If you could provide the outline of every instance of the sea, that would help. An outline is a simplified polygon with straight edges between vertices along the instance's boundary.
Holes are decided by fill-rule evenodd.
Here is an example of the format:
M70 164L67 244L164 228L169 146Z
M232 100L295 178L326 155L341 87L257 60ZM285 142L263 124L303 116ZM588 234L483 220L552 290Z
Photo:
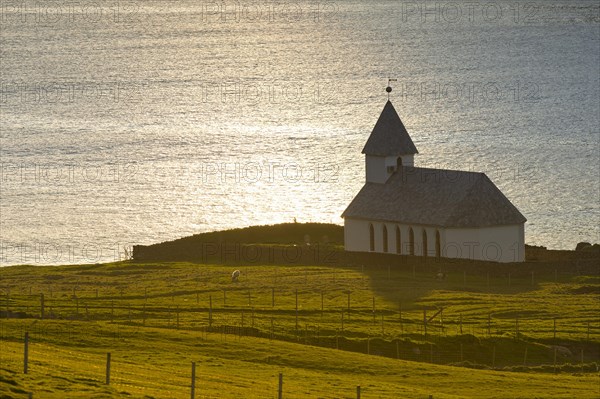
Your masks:
M207 231L286 222L321 222L343 224L341 214L366 180L362 149L388 97L385 87L392 86L389 96L418 149L414 165L485 172L526 217L525 243L556 249L574 249L578 242L600 242L600 3L596 0L477 1L305 0L278 1L126 0L2 0L0 23L0 266L21 264L48 265L109 262L129 258L132 245L157 243Z

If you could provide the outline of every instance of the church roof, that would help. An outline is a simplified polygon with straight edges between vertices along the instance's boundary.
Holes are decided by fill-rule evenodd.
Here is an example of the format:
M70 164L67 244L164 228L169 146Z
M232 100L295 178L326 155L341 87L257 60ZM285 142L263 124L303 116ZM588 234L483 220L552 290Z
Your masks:
M395 222L406 224L419 224L446 227L481 227L524 223L526 219L484 173L423 168L404 167L392 175L386 183L366 183L344 212L341 217Z
M418 153L416 148L406 129L391 102L388 100L374 127L372 132L362 151L362 154L382 156L397 155L414 154Z

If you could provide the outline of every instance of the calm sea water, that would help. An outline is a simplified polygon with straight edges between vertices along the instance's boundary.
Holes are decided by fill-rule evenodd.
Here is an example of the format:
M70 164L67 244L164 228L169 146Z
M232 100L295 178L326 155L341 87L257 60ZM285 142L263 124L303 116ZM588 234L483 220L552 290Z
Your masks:
M599 242L600 208L600 9L596 0L468 2L329 1L237 2L201 2L188 0L99 2L59 0L48 6L28 0L2 2L0 79L1 83L0 264L54 264L111 261L123 256L124 246L148 244L212 230L294 220L342 223L340 215L364 182L364 158L360 152L387 98L384 90L388 77L396 78L390 97L419 149L416 165L485 171L527 218L526 243L557 248L572 248L580 241Z

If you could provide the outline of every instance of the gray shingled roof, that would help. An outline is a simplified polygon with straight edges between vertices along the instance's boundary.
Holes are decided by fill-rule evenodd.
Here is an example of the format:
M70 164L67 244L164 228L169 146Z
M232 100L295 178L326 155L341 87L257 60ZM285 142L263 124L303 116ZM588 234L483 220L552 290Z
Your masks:
M390 177L386 183L366 183L344 212L341 217L396 222L406 224L420 224L444 227L479 227L525 223L526 219L484 173L423 168L404 167Z
M375 125L371 134L362 151L363 154L382 156L397 155L414 154L418 153L416 148L406 129L391 102L388 100L380 116Z

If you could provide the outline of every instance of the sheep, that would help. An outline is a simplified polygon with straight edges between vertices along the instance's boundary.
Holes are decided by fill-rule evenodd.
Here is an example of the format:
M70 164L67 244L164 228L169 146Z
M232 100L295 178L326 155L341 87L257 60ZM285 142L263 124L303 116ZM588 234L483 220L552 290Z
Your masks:
M240 270L235 270L232 274L231 279L232 277L232 282L237 282L239 277L241 273Z
M436 280L442 281L446 279L446 274L440 271L436 274Z

